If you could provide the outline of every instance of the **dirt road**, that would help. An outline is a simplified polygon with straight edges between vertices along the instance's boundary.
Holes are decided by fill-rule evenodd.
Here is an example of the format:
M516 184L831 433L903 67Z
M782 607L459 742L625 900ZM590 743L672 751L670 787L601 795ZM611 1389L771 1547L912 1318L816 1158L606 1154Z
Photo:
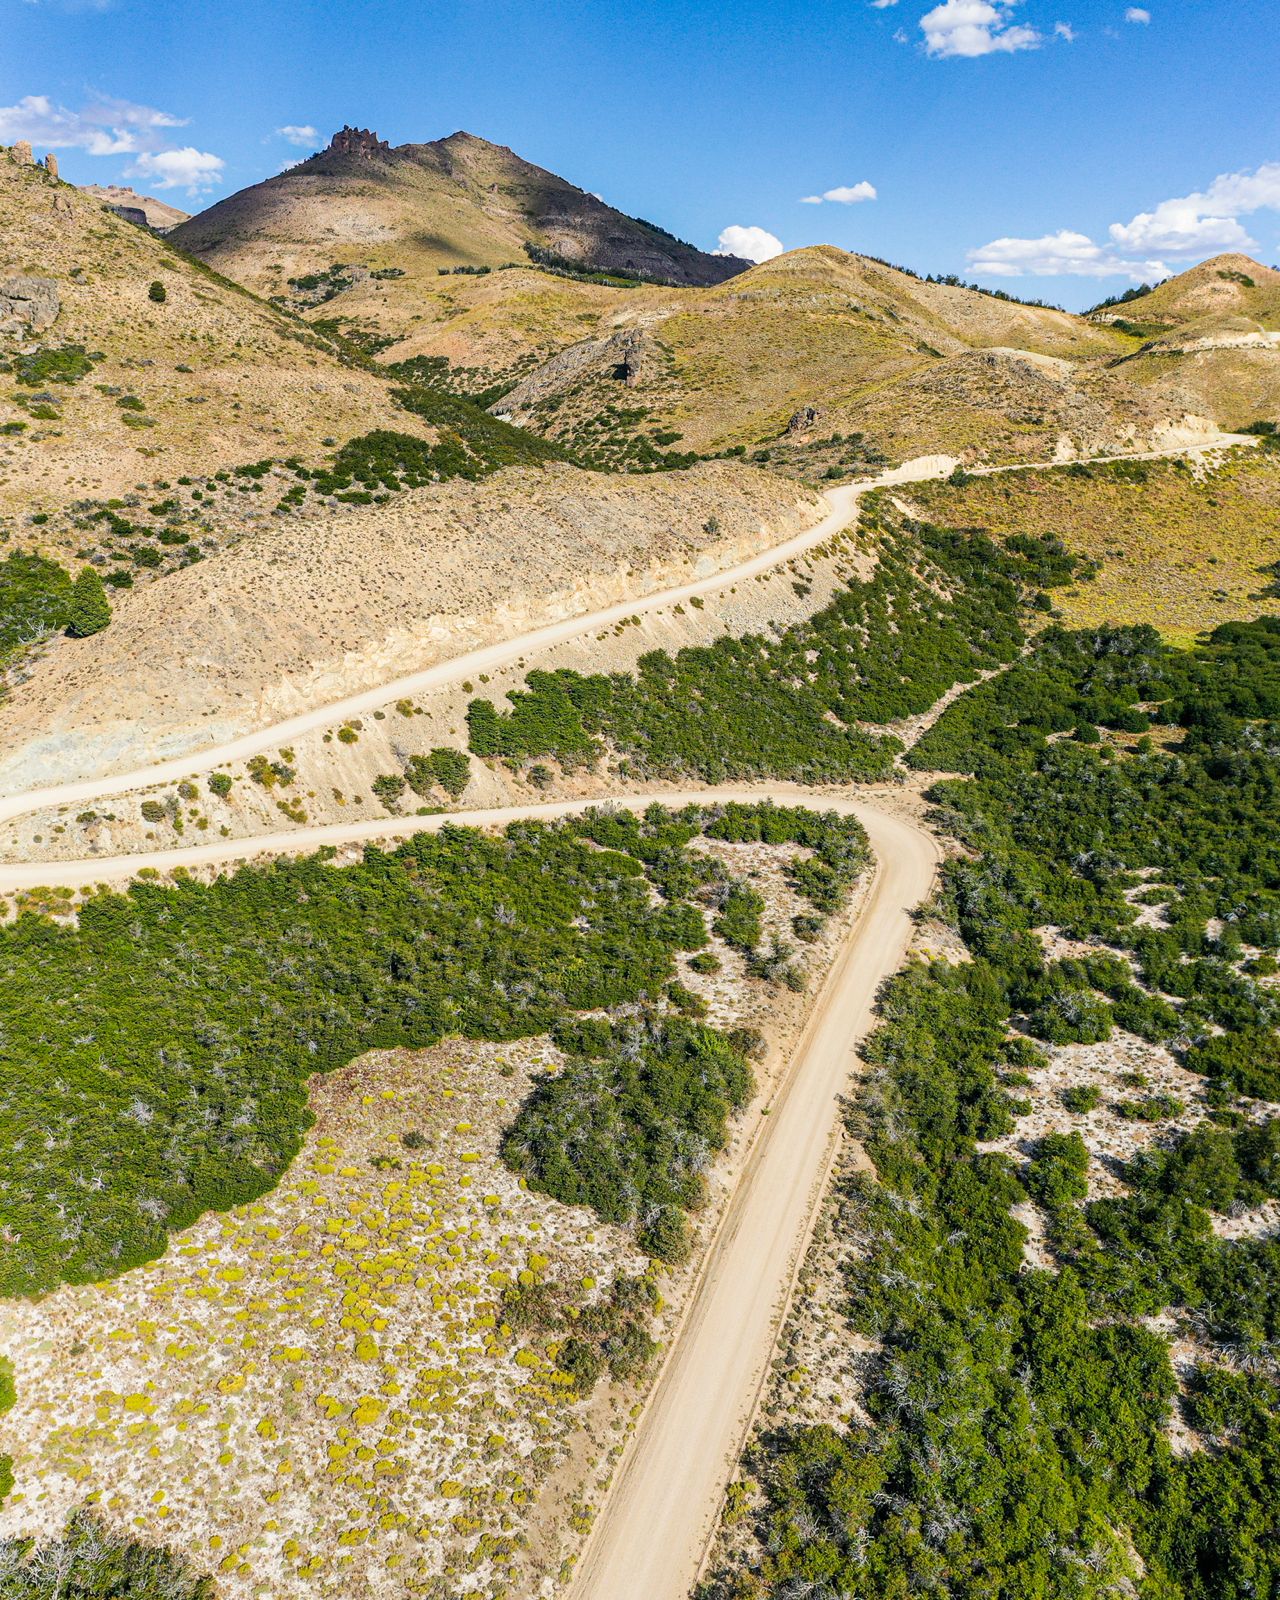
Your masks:
M929 894L939 848L926 831L865 801L785 783L762 786L723 786L624 797L625 806L768 798L856 815L867 830L877 862L875 881L861 917L827 978L814 1012L770 1108L759 1116L743 1173L708 1252L683 1320L583 1556L572 1600L682 1600L694 1579L765 1377L774 1339L825 1181L839 1117L839 1098L854 1074L856 1046L869 1027L876 989L900 963L910 935L910 910ZM133 877L141 866L196 866L236 860L252 853L295 853L329 843L392 838L449 824L496 825L532 815L550 819L587 808L579 799L518 808L306 828L252 841L225 841L138 856L32 866L0 865L0 889Z
M221 764L272 751L314 730L370 713L393 700L495 672L535 652L637 616L734 586L806 553L846 527L855 515L859 498L879 488L922 482L944 476L956 465L953 458L936 455L916 458L871 479L826 490L829 513L811 528L730 568L648 596L554 624L448 659L431 667L198 752L109 776L95 775L38 789L33 788L0 798L0 822L46 807L93 802L158 784L206 773ZM1089 460L1148 460L1177 455L1201 456L1207 451L1235 445L1258 445L1251 436L1221 435L1160 450ZM1031 470L1061 463L1043 462L971 469L975 475Z
M801 533L734 566L678 586L555 623L450 658L425 669L287 719L207 749L121 773L97 775L9 795L0 800L0 822L46 806L92 802L148 786L201 774L223 763L271 751L317 729L374 711L396 699L413 697L431 689L496 672L530 654L641 615L740 584L810 550L843 529L854 516L859 498L877 488L940 477L953 466L950 457L923 457L871 480L834 489L825 494L830 509L825 517Z
M870 1026L876 990L903 960L911 929L910 912L930 891L939 855L932 837L912 824L867 807L850 805L870 834L879 867L868 904L828 979L769 1114L762 1118L753 1149L707 1257L684 1319L580 1560L570 1600L681 1600L689 1594L716 1523L723 1492L734 1471L767 1372L779 1319L785 1309L828 1173L839 1117L839 1099L855 1072L857 1047Z

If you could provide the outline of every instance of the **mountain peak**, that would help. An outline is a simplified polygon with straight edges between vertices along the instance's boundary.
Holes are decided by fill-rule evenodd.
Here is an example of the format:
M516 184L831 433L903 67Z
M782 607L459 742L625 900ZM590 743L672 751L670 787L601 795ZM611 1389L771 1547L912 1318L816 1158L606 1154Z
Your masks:
M335 258L351 265L395 269L402 288L382 292L393 297L417 297L438 275L493 268L530 259L557 273L603 273L680 286L710 286L744 271L748 262L703 252L658 226L629 216L507 148L460 129L437 141L392 145L370 129L344 125L325 150L261 183L220 200L182 228L176 242L267 295L287 293L288 281L330 271ZM287 260L287 272L274 269Z
M325 153L371 158L392 154L392 149L389 142L381 139L371 130L346 125L333 135Z

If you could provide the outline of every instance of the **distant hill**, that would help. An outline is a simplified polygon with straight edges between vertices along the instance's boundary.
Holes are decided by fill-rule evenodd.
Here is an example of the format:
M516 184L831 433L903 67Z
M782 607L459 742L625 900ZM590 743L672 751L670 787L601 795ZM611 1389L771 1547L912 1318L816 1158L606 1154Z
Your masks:
M1140 343L1119 369L1126 382L1160 392L1173 382L1195 407L1235 427L1257 419L1280 420L1280 273L1239 253L1219 255L1163 283L1147 295L1095 313L1090 320L1123 330Z
M129 186L89 184L80 186L82 192L123 213L140 212L149 226L159 232L166 233L189 219L191 214L151 196L139 195Z
M1268 333L1279 275L1242 257L1218 257L1109 315L1090 319L965 287L931 282L875 260L823 246L796 251L751 268L728 285L632 301L603 326L526 372L494 406L503 416L610 461L634 457L637 436L676 451L765 450L774 466L832 477L881 461L941 450L970 459L1030 459L1163 442L1171 431L1240 427L1280 409L1280 342ZM1168 320L1148 327L1151 308ZM1234 320L1215 309L1230 302ZM1192 320L1175 325L1176 308Z
M570 273L601 273L687 285L713 285L744 270L749 262L702 252L651 223L635 219L507 149L462 131L433 142L392 147L367 130L343 129L326 149L273 178L221 200L177 229L175 242L261 294L282 297L299 310L312 311L343 294L342 312L358 307L381 336L404 336L420 316L421 296L435 293L442 274L468 274L535 262Z
M1280 271L1263 265L1240 253L1219 255L1167 280L1149 292L1114 307L1101 308L1090 316L1092 321L1102 324L1127 324L1146 329L1165 331L1252 324L1256 331L1280 331Z

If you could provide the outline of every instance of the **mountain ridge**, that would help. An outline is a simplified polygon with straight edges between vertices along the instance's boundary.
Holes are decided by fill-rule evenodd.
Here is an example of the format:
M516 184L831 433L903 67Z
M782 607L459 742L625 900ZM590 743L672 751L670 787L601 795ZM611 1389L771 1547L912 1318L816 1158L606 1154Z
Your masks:
M246 244L269 241L305 254L309 244L328 240L412 247L423 269L496 268L538 252L577 270L623 274L685 285L716 283L746 269L749 262L703 252L655 225L630 216L505 147L460 130L441 139L392 147L370 130L343 127L325 149L270 178L215 203L179 228L179 245L209 260L244 258ZM295 217L307 220L314 209L322 214L310 235L289 228Z

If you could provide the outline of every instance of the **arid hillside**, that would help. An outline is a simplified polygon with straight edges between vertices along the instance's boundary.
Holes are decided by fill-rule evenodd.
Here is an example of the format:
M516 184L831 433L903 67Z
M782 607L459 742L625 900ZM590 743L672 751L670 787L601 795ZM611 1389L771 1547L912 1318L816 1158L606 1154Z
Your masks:
M7 378L0 390L0 513L43 513L73 501L127 494L140 479L202 473L271 455L317 457L325 445L391 422L403 432L426 433L423 424L393 408L389 384L377 375L343 363L297 319L286 316L39 167L0 153L0 357Z
M1142 330L1183 331L1198 329L1207 322L1251 322L1258 333L1280 330L1280 272L1239 253L1221 254L1164 282L1151 291L1119 305L1098 310L1090 318L1097 323Z
M778 257L715 289L675 296L667 307L638 307L533 370L495 407L511 419L609 458L638 433L682 450L747 449L785 470L840 477L881 461L941 450L974 459L1043 459L1161 442L1171 430L1244 425L1280 403L1280 350L1269 340L1243 354L1258 367L1246 394L1230 372L1241 351L1215 349L1207 355L1173 352L1154 369L1144 365L1143 334L1127 321L1096 321L952 285L928 282L878 262L823 246Z
M483 484L453 483L406 492L389 505L355 509L349 515L280 521L231 548L120 597L111 626L90 639L53 639L0 707L0 787L7 791L82 773L116 771L209 745L397 678L473 648L722 568L818 520L819 499L792 483L734 464L705 464L686 473L616 479L563 466L506 470Z
M188 220L191 214L153 196L139 194L129 186L89 184L81 186L82 192L109 206L142 213L147 225L159 232L166 232Z
M1280 272L1239 254L1220 255L1166 282L1147 295L1095 315L1094 320L1138 338L1139 348L1116 369L1125 381L1159 394L1174 383L1196 407L1231 427L1241 427L1259 419L1275 420L1280 410Z
M713 284L742 271L748 263L704 253L651 223L629 217L584 190L520 158L513 151L461 131L441 140L392 148L368 131L345 128L326 149L287 171L218 202L176 230L175 242L256 291L313 310L342 296L324 315L368 316L383 336L406 334L418 316L420 296L435 296L437 278L472 275L537 261L553 268L683 284ZM381 286L375 296L362 292L370 277Z

